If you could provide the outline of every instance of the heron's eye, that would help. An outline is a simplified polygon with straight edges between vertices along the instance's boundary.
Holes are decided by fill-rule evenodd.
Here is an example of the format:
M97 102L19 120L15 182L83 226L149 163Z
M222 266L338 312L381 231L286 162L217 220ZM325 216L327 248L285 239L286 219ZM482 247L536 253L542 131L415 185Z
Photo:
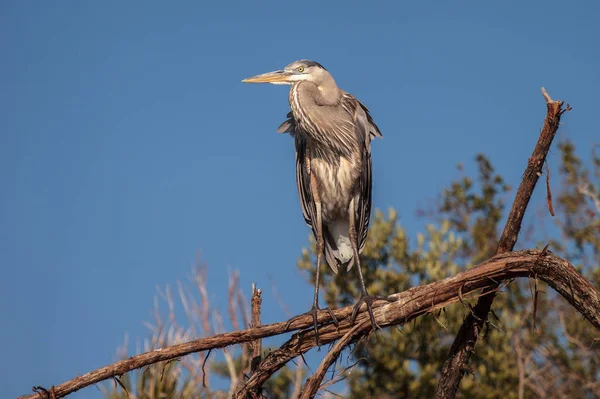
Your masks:
M302 73L304 71L304 67L303 66L299 66L297 69L298 72Z

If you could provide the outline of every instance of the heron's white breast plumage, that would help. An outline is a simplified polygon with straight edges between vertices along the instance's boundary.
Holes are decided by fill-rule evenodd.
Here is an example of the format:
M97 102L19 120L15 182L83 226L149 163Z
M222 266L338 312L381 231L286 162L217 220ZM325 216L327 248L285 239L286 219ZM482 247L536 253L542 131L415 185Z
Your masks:
M323 221L333 221L342 218L347 219L350 200L354 194L354 187L357 181L358 177L357 169L353 160L350 160L344 157L339 157L339 164L336 165L319 158L315 158L311 159L311 171L317 179L319 187L319 194L322 205Z

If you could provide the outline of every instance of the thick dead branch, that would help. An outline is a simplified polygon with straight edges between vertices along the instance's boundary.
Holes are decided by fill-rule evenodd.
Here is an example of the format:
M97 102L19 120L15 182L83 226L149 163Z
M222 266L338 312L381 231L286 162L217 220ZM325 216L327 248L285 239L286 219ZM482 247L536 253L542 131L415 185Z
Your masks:
M542 173L543 166L552 143L559 126L561 116L570 106L563 110L563 101L553 101L544 88L542 88L542 94L546 100L547 112L538 141L529 160L512 206L497 249L496 254L512 251L517 241L523 218L536 184ZM454 398L460 382L466 371L469 360L480 332L486 321L494 299L497 285L486 288L471 312L464 321L449 352L448 357L442 368L441 377L435 395L440 398Z
M497 282L507 281L519 277L536 277L546 282L578 310L596 329L600 330L600 293L566 261L548 251L544 253L539 250L526 250L497 256L473 268L438 282L416 287L394 295L398 299L394 302L375 302L374 307L374 316L381 327L404 324L421 315L440 309L449 304L459 302L459 290L463 298L484 288L496 286ZM177 358L193 353L234 345L285 333L286 321L212 336L143 353L87 373L54 387L55 397L60 398L86 387L148 365ZM291 329L308 329L295 334L279 349L269 354L246 383L236 391L234 397L242 398L251 390L261 386L275 372L292 359L317 346L312 325L312 317L308 315L294 320L290 325ZM363 311L358 314L354 325L349 325L352 306L333 311L340 323L339 327L329 324L319 327L319 335L323 345L341 338L354 327L359 326L356 333L356 340L371 330L368 315ZM37 399L44 398L43 394L33 393L19 399Z
M252 328L258 328L261 324L261 311L262 297L261 299L262 290L257 288L253 282L252 287L251 307L252 317ZM256 370L261 360L262 346L262 339L258 339L255 341L249 342L248 346L250 357L250 373L253 374ZM261 390L259 386L258 388L250 393L249 398L261 398Z
M251 301L252 311L252 327L255 328L261 326L261 311L262 297L261 299L262 290L256 288L253 283L252 290L252 297ZM254 372L257 366L261 359L262 347L262 341L259 339L252 343L252 351L251 368L251 372Z

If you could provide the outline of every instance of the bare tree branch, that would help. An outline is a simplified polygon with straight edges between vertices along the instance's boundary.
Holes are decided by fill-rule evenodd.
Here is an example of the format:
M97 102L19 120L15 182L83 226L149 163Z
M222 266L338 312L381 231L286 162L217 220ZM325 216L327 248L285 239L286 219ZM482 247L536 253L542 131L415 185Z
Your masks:
M223 348L223 353L226 363L230 377L231 384L230 382L229 397L239 382L238 374L235 366L235 362L232 355L227 348ZM216 308L213 312L216 323L218 330L217 332L226 330L224 328L222 317Z
M253 282L252 287L251 305L252 321L251 328L258 328L261 324L261 318L262 290L257 288ZM249 367L250 375L254 373L260 363L262 356L262 339L256 339L258 340L252 341L247 344L250 357L250 363ZM250 398L261 398L261 387L257 387L257 389L250 392L249 395Z
M236 269L231 276L231 272L230 274L228 288L228 308L229 318L232 324L233 330L239 330L239 324L238 319L236 316L236 299L235 301L236 294L239 290L238 286L239 280L239 273Z
M561 116L567 110L571 109L569 105L563 109L563 101L553 101L544 88L542 88L542 94L546 100L547 112L538 141L529 160L520 185L518 189L497 249L496 254L512 251L517 241L524 215L538 180L542 173L542 169L547 155L559 126ZM464 321L451 347L446 361L443 366L436 394L440 398L454 398L460 382L466 371L469 360L472 354L480 332L486 321L494 299L497 286L489 286L485 291Z
M569 263L549 251L543 253L539 250L525 250L496 256L480 265L438 282L416 287L394 295L398 299L394 302L379 302L374 304L374 317L381 327L404 324L420 316L442 308L449 304L459 302L459 290L463 298L484 288L495 287L497 282L508 281L517 277L536 277L546 282L582 314L596 329L600 330L600 293ZM84 374L54 387L56 398L60 398L86 387L148 365L177 358L193 353L234 345L285 333L286 321L207 337L139 354ZM234 397L241 398L252 389L259 387L274 373L289 361L316 346L314 331L312 327L312 317L308 315L296 319L290 324L290 329L307 329L296 334L280 348L270 353L247 382L236 391ZM350 325L351 306L333 311L340 324L338 328L331 324L320 326L318 332L323 345L341 338L349 331L357 326L356 340L371 330L367 313L363 311L358 314L354 325ZM40 393L21 396L20 399L40 399Z
M252 327L255 328L259 327L261 324L261 311L262 297L261 299L262 290L256 288L254 284L252 286L252 296L251 300L252 314ZM257 366L261 359L262 351L262 342L259 338L258 340L252 342L252 351L251 368L251 372L255 371Z

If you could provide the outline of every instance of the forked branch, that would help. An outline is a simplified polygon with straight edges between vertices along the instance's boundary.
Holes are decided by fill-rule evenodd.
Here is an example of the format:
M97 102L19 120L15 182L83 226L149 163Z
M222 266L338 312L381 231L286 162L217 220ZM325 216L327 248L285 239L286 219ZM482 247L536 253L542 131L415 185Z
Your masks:
M506 253L513 250L520 232L524 215L535 187L542 173L545 160L559 126L561 117L564 112L571 109L569 105L563 109L563 102L553 100L543 87L542 94L546 102L547 112L539 138L527 165L497 248L496 254ZM471 312L464 321L452 345L447 358L443 366L436 394L437 398L454 398L460 382L467 370L467 366L480 332L486 321L492 305L498 286L487 287ZM548 181L548 200L550 212L552 213L550 190Z

